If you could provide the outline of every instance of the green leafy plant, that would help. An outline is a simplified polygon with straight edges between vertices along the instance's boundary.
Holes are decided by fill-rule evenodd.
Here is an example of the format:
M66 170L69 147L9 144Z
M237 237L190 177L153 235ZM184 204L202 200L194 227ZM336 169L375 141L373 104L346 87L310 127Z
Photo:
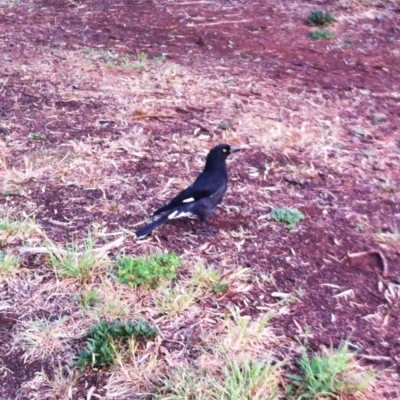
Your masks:
M310 35L311 39L316 40L330 40L334 38L334 34L331 32L325 29L319 29L315 31L313 31Z
M284 208L275 208L271 210L271 216L273 220L286 224L290 230L295 229L298 222L300 222L303 218L304 220L304 216L299 210L295 209L291 209L287 207L282 207Z
M287 377L292 380L292 384L286 390L287 394L291 396L295 394L295 399L314 399L323 396L327 398L331 397L336 398L341 395L354 393L363 390L373 381L375 374L368 371L357 372L358 365L354 354L349 352L347 342L335 350L331 348L323 354L316 354L310 357L305 349L298 364L302 375L296 375L288 374Z
M74 363L77 367L83 369L89 366L96 367L111 365L114 363L116 352L118 348L123 348L128 338L133 338L137 340L145 340L154 339L158 333L157 328L142 320L139 320L135 322L129 321L124 324L118 321L111 324L101 320L97 325L91 328L86 335L86 346L79 354Z
M308 16L307 21L309 25L314 26L325 26L331 24L335 22L335 18L332 15L332 14L326 11L317 10L315 11L314 11Z
M134 258L126 256L116 261L116 264L114 270L120 282L125 283L133 287L144 284L148 285L152 288L157 288L162 280L173 280L176 276L176 271L182 261L176 253L169 253L163 254L159 253L151 256Z

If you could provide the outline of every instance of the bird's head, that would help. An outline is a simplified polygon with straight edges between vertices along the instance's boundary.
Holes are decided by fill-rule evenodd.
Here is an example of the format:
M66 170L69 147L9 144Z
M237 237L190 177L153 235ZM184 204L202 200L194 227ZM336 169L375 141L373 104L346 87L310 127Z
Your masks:
M207 157L206 165L206 169L213 168L217 165L225 165L225 161L227 157L231 154L243 150L249 146L231 146L227 144L219 144L210 150Z
M212 153L214 157L221 157L226 158L231 154L242 150L246 148L248 146L231 146L227 144L220 144L211 149L209 153L211 155Z

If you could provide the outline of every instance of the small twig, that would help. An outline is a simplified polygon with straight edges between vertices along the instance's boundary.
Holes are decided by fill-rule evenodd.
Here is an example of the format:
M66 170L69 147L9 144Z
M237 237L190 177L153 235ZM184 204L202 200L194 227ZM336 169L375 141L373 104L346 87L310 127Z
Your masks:
M199 112L205 112L203 111L207 108L203 107L197 107L189 105L187 105L184 107L176 106L175 109L178 112L184 113Z
M131 120L151 119L168 118L174 118L177 116L171 115L154 115L147 114L143 115L136 115L131 117Z
M388 270L388 265L387 261L385 257L381 251L372 249L368 251L356 253L348 253L347 256L349 258L353 258L362 257L362 256L375 254L379 256L381 260L382 266L382 273L384 278L387 278L389 273Z
M50 217L47 221L55 225L62 226L69 226L72 222L73 221L69 222L65 222L54 220L51 218Z
M361 354L359 354L358 357L364 359L372 361L392 361L392 359L391 357L383 356L376 356Z
M69 253L65 250L53 247L23 247L19 249L20 255L26 255L49 254L54 254L59 257L61 255L66 255ZM101 247L93 249L93 252L98 254L104 257L108 251L121 245L126 238L122 236L117 239ZM83 254L82 252L78 252L77 255Z
M4 134L6 136L10 135L10 134L9 130L3 127L0 127L0 132Z
M127 229L121 227L121 231L129 235L130 236L136 237L136 235L134 231L131 231Z
M114 248L118 247L124 242L125 238L126 237L122 236L112 242L108 243L105 245L99 248L92 250L104 256L110 250Z
M210 132L210 130L198 122L197 121L195 122L190 121L186 120L185 121L185 122L196 127L200 128L204 131L206 132Z
M8 114L1 106L0 108L0 113L8 119L10 119Z
M185 26L190 27L211 26L213 26L225 24L245 23L247 23L251 21L247 19L245 19L245 20L241 20L231 21L227 20L225 21L209 22L194 24L196 23L189 23Z
M171 6L175 6L190 5L209 4L209 2L208 0L206 1L201 1L189 2L175 3L171 3L167 5Z
M53 254L62 255L67 255L67 251L66 251L62 249L42 247L22 247L19 249L19 253L21 256L26 255L48 254L55 253Z
M295 184L299 185L304 186L305 182L304 180L298 180L294 177L287 175L282 178L287 182L291 184Z

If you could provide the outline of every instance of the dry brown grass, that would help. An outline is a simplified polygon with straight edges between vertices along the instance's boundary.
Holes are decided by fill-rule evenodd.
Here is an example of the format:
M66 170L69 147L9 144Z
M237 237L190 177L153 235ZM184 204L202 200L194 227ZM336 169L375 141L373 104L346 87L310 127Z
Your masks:
M341 174L352 173L361 178L369 174L395 179L400 163L395 139L379 139L378 144L359 157L359 149L346 146L345 141L351 129L364 130L373 138L380 128L364 121L351 128L337 114L338 109L346 110L361 102L373 111L375 94L355 89L351 96L332 101L326 98L322 89L313 93L276 86L272 80L252 77L224 76L226 66L208 73L169 62L159 63L147 59L144 70L126 69L117 62L104 63L104 50L50 50L40 46L34 58L26 59L23 67L17 64L9 66L11 72L22 71L26 78L35 78L37 91L46 89L40 85L51 77L57 84L59 98L81 104L101 103L100 111L94 110L84 122L79 118L81 110L62 112L53 105L42 114L45 135L63 137L62 144L42 151L32 150L15 162L15 156L28 150L24 140L1 139L0 188L1 194L26 196L26 212L37 212L37 204L29 201L29 184L35 180L43 193L55 183L67 188L75 186L102 191L101 199L84 211L108 214L116 211L127 217L134 213L145 215L153 209L155 197L161 202L189 183L188 176L202 167L207 149L217 141L250 143L255 151L278 152L285 156L301 153L309 162L301 166L272 163L246 169L247 179L233 181L236 191L254 200L253 207L261 210L255 223L258 228L276 229L268 219L269 207L274 206L271 193L281 190L280 182L274 187L257 187L252 183L266 180L270 172L278 173L300 182L317 178L319 166ZM208 289L212 280L205 272L195 285L193 274L198 263L219 272L218 278L228 284L230 294L246 294L254 284L261 284L261 278L252 276L252 271L236 263L235 255L250 241L261 247L266 244L242 227L235 230L221 230L225 248L221 249L207 243L200 247L190 234L185 237L187 250L177 283L153 290L131 289L117 282L109 273L110 259L103 260L82 279L68 278L49 268L47 259L40 260L33 270L24 269L3 278L9 294L0 302L0 309L15 313L20 319L13 329L13 350L23 350L25 361L46 360L55 371L51 379L43 372L25 385L38 389L37 398L73 398L78 386L78 374L71 370L63 371L58 361L69 362L74 353L72 343L98 321L130 320L143 317L156 324L161 336L144 349L131 340L127 354L119 351L105 387L107 399L128 397L158 390L168 378L183 390L186 382L176 371L201 371L194 381L206 371L214 373L219 384L224 382L223 370L231 361L271 359L280 366L271 371L270 386L278 398L283 398L283 371L279 362L290 359L296 353L294 341L274 333L273 318L290 311L290 304L277 306L264 303L262 316L254 318L233 307L219 311L207 306L207 301L218 303L219 298ZM1 243L16 250L21 242L32 247L41 245L47 239L46 232L25 215L19 218L19 212L11 204L9 209L10 227L0 231ZM153 147L148 122L154 117L166 124L182 120L178 108L208 109L195 124L190 136L181 132L161 133L164 149ZM127 237L129 250L139 254L163 250L155 237L135 244L131 235L136 225L109 226L104 222L86 227L97 231L98 237L106 242L119 236ZM99 132L110 122L122 133L115 138L101 140L94 136L77 139L67 136L62 127L66 121L77 131L90 127ZM98 290L100 303L85 309L73 298L84 290L90 291ZM124 166L140 163L144 157L151 157L154 169L133 176ZM23 122L10 119L6 129L21 133L26 131ZM375 13L363 10L363 14L338 19L355 23L360 16L373 18ZM398 237L387 233L380 236L387 245L398 245ZM387 294L389 303L398 306L398 291L392 288ZM201 257L218 254L221 258L220 265L212 265ZM82 216L76 215L66 222L58 222L58 226L73 227ZM231 120L235 128L219 132L218 124ZM371 3L341 0L343 6L366 5ZM293 206L304 205L305 200L293 194ZM383 324L387 314L378 313L372 318ZM244 211L244 207L223 205L225 210ZM141 197L146 179L155 181ZM49 320L38 316L38 309L54 317ZM130 197L129 205L118 200L127 192ZM59 73L58 57L63 57L63 77ZM53 243L53 248L64 247L67 243ZM374 394L364 393L364 398L374 399ZM65 200L72 207L76 198ZM392 93L382 93L378 96L398 96ZM80 86L80 91L72 91L72 85ZM389 169L384 164L390 161L393 168ZM212 385L210 373L206 384ZM61 316L67 310L69 317Z

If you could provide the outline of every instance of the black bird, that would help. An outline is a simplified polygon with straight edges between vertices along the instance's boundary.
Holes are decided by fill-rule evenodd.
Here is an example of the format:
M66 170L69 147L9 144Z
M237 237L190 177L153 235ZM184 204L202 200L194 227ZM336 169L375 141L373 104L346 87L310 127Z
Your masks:
M198 216L205 226L206 220L212 215L216 207L222 200L227 188L228 179L226 165L226 158L232 153L242 150L244 147L237 147L224 144L220 144L215 147L208 153L204 169L191 186L184 190L175 197L166 205L155 211L153 215L163 214L160 218L140 229L136 233L137 238L142 237L148 234L159 226L171 220L186 217L192 218Z

